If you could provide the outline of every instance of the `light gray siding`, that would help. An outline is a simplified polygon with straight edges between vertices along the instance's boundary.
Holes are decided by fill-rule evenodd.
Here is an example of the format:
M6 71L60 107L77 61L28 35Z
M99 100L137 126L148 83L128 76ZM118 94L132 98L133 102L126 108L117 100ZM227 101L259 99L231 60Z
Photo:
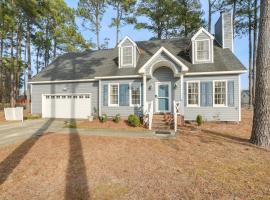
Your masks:
M156 83L159 82L171 82L171 113L173 110L173 102L174 100L179 101L180 99L181 89L180 91L181 85L181 83L180 78L175 78L173 72L170 68L166 67L162 67L157 69L153 72L153 78L147 80L147 84L146 89L147 87L146 96L146 101L154 101L154 112L157 112L157 104L155 96L157 93ZM178 86L174 87L175 83Z
M209 63L211 63L213 59L213 42L211 38L205 33L203 32L199 34L195 39L196 40L192 42L192 50L193 48L192 54L193 60L193 64ZM210 57L210 61L197 61L196 56L196 41L201 40L206 40L207 38L210 42L210 51L209 53Z
M224 42L223 46L224 48L228 48L232 50L233 52L233 30L232 21L232 17L231 13L224 13L223 16L223 21L224 25L223 23L224 33L223 32L224 36Z
M142 98L143 100L142 93L141 96L141 107L121 106L114 106L112 107L108 106L104 106L103 102L103 98L101 98L101 114L106 114L110 117L112 117L116 115L116 114L120 114L122 117L126 117L130 115L131 114L135 114L139 115L142 114ZM141 85L141 94L142 92L143 94L142 89L143 89L142 84L142 78L140 79L130 79L112 80L102 80L101 83L101 95L103 95L103 91L104 87L102 87L106 84L112 83L127 84L136 84Z
M232 107L189 107L185 106L184 111L184 116L185 120L195 120L198 114L202 115L204 120L209 121L217 121L215 120L224 121L239 121L239 108L239 96L239 84L238 75L229 75L227 76L207 76L199 77L195 76L191 77L184 77L184 82L189 81L206 81L221 80L234 81L234 106ZM187 95L186 93L185 96Z
M92 114L94 114L95 110L96 110L98 114L98 82L87 82L83 83L65 83L45 84L34 84L32 85L31 108L33 114L42 114L42 94L57 94L78 93L91 93L92 109Z

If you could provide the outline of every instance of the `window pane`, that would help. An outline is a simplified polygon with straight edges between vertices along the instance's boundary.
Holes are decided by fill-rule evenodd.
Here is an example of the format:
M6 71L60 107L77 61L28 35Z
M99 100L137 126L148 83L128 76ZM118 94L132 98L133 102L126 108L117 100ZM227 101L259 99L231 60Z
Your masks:
M118 85L110 85L110 104L118 104Z
M135 105L140 105L140 98L141 100L140 93L140 88L138 87L132 87L131 92L132 104Z
M216 105L225 105L226 103L226 82L224 81L216 81L215 84L215 96L214 94L215 99L214 101Z
M197 59L198 61L203 60L201 61L205 60L209 60L210 59L209 48L209 42L211 41L207 40L203 40L205 41L196 41L196 47L197 47L196 51L197 55Z
M123 64L126 65L128 64L132 64L132 47L123 47L122 52L123 52L122 54L123 60Z
M188 104L193 105L198 105L199 103L199 83L188 83Z

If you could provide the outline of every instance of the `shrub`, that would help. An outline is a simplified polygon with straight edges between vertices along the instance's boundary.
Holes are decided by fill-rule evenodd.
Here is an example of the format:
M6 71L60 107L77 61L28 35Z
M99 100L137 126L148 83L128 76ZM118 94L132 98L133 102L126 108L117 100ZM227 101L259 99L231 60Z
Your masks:
M102 122L106 122L108 120L108 116L106 114L102 114L99 118L100 121Z
M203 122L203 119L201 115L197 115L196 120L198 126L201 126Z
M121 118L120 119L120 114L119 114L115 115L115 117L113 119L113 120L115 123L119 123Z
M140 126L141 122L140 124L140 120L138 116L134 115L129 115L128 120L128 122L131 126L136 127Z

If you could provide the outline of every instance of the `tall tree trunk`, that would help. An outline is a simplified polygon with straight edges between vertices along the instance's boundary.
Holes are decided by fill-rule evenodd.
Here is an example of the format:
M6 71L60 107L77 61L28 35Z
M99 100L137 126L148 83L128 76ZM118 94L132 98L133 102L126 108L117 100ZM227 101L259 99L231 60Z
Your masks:
M24 70L24 96L28 95L27 94L27 78L26 77L27 71L26 67ZM26 62L27 58L27 46L25 42L24 58L24 62Z
M211 0L208 0L208 10L209 8L208 13L208 32L211 33L211 29L212 19L212 5Z
M11 107L15 107L15 96L14 89L15 85L14 70L14 55L13 50L14 46L13 42L14 36L14 32L12 27L11 32L11 36L10 40L11 44L10 49L11 53L10 51L11 57L10 59L11 61L10 78L11 83L10 92L11 90L10 95L10 103Z
M17 68L16 81L17 79L16 83L16 87L15 90L16 96L19 96L20 83L21 67L21 59L22 61L21 57L22 43L21 44L22 40L22 25L20 24L18 29L17 40L17 48L18 46L17 50L16 55L17 53L16 59L17 57Z
M3 83L3 72L4 74L3 65L3 60L2 62L3 56L3 36L1 31L0 33L0 103L3 102L3 95L4 93L3 88L4 90Z
M236 6L237 0L234 0L233 3L233 14L232 18L233 32L233 39L235 36L235 24L236 10Z
M121 7L120 9L120 3L118 3L117 7L116 22L116 47L118 44L119 40L120 26L120 11Z
M252 88L253 96L253 104L255 101L255 90L256 86L255 88L256 82L256 66L257 50L257 41L258 43L257 34L257 19L258 21L257 12L257 8L258 0L254 0L254 22L253 39L253 46L254 44L253 51L253 90Z
M49 49L50 47L48 46L49 34L48 19L47 22L45 34L45 42L46 40L45 44L46 42L45 48L44 63L44 64L45 69L48 65L49 59Z
M26 40L27 51L28 59L27 58L28 71L27 69L28 73L27 82L26 86L27 90L27 104L26 106L28 111L30 111L30 101L31 97L30 90L28 82L31 78L31 72L32 74L31 67L31 37L30 39L31 29L30 20L28 20L27 23L27 33L26 38L27 42Z
M40 48L38 45L37 49L36 58L36 70L38 74L39 72L39 56L40 52Z
M256 67L257 65L256 82L256 94L254 114L253 121L252 133L250 141L255 144L261 146L270 148L270 51L269 47L270 39L269 37L270 33L270 0L261 0L260 18L259 31L259 38L258 47L257 62Z
M252 27L251 10L251 0L249 0L248 7L248 30L249 46L249 106L251 109L253 102L252 104L253 97L252 93L253 94L252 90L253 86L252 87L253 83L253 81L252 74L253 76L252 61Z
M57 48L57 43L55 38L54 40L53 53L53 58L55 59L56 58Z
M95 29L96 27L96 35L97 49L100 50L100 40L99 36L100 38L99 31L100 26L99 23L100 23L99 20L99 16L97 13L96 18L95 27L96 25Z

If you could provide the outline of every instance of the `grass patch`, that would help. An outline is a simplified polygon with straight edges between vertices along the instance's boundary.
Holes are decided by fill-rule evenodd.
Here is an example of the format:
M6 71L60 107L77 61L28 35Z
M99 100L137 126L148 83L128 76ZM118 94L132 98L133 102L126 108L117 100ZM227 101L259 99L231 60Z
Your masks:
M66 121L64 123L64 128L77 128L77 126L76 122L72 122Z

